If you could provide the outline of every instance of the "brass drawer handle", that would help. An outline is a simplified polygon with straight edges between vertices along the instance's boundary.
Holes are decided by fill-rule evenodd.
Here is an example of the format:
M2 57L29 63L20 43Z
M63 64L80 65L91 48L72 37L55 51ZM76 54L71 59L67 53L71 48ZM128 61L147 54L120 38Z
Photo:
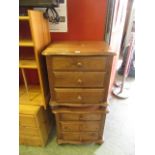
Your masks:
M82 80L80 79L79 78L77 82L79 83L77 84L82 84Z
M80 95L76 98L81 101L82 99L82 97Z
M80 62L78 62L77 65L78 67L82 67L82 63Z

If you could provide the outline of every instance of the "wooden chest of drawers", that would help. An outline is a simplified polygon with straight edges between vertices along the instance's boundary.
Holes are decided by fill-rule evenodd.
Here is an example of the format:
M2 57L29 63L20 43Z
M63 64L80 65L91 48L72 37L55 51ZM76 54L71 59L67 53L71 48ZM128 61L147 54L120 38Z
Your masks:
M100 144L102 141L102 137L106 115L107 100L110 80L110 77L114 54L106 43L101 41L92 41L70 42L65 41L63 42L54 42L46 48L43 53L46 57L46 59L51 96L50 104L52 108L52 112L55 113L57 126L57 139L58 143L74 143L74 144L95 142Z
M44 108L40 106L24 105L19 105L19 138L20 144L30 145L37 146L43 146L46 144L51 127L51 122L50 122L48 117L49 117L47 112L43 109Z
M94 142L100 144L103 142L103 139L102 139L104 124L106 116L107 111L106 108L97 108L93 107L93 108L86 107L82 108L83 107L78 108L68 107L67 108L63 107L55 107L53 110L54 114L55 113L57 125L57 140L58 144L67 143L75 144L90 143Z

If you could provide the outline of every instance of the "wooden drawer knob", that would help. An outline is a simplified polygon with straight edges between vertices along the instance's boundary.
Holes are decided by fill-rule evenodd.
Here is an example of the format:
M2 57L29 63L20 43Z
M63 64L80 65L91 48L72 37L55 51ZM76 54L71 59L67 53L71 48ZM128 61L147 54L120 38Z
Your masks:
M82 80L80 79L78 79L78 84L82 84Z
M77 65L78 67L82 67L82 63L80 62L78 62Z
M82 100L82 97L80 95L76 98L80 101Z

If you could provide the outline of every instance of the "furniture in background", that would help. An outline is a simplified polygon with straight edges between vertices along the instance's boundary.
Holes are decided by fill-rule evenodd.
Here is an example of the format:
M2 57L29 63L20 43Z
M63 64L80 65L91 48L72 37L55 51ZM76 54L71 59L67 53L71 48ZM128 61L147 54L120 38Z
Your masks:
M47 111L46 112L42 106L26 105L20 105L19 110L20 111L19 118L20 116L19 123L20 124L19 131L20 139L20 144L33 145L39 146L43 146L46 144L50 131L51 127L51 123L49 120L49 114Z
M88 143L97 143L101 144L103 142L103 138L102 138L107 110L107 102L110 79L113 60L114 54L106 42L100 41L58 41L51 44L44 50L42 54L46 56L46 61L47 65L48 75L51 97L50 104L52 113L54 113L56 117L57 133L57 140L58 144L67 143L75 144Z
M20 102L19 109L19 130L20 134L19 136L20 144L37 145L45 145L51 128L51 119L49 114L48 105L50 97L48 81L46 70L46 65L42 56L41 55L42 50L48 45L51 41L50 35L48 27L48 23L43 17L43 13L39 11L29 10L27 16L20 16L19 19L19 104Z

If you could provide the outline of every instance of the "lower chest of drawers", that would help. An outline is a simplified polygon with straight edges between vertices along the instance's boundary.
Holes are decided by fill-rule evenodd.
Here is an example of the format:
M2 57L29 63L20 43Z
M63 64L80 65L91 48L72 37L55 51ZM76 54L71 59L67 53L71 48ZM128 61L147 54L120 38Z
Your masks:
M77 144L86 143L102 143L103 141L103 131L105 122L106 114L106 110L100 111L97 110L88 112L90 110L86 111L83 110L79 111L79 110L72 112L68 112L64 110L64 112L59 110L60 108L57 110L52 111L54 112L56 117L57 131L57 140L58 144L65 143L73 143Z

